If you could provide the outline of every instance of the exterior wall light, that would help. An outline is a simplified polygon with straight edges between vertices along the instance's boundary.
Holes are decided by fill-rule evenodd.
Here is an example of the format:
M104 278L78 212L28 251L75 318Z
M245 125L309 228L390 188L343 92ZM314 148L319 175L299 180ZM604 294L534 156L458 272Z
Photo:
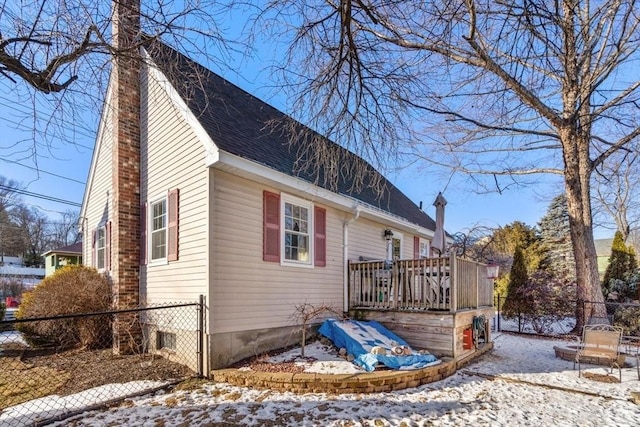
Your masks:
M499 270L499 265L494 262L494 261L490 260L486 266L486 270L487 278L494 281L498 278Z

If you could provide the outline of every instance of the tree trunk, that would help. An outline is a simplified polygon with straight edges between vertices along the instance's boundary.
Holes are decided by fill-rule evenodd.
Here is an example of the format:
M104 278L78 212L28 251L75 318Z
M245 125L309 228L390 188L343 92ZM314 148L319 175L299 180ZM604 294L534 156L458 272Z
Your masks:
M591 163L589 159L589 141L573 132L565 130L561 134L565 167L565 186L569 216L570 230L576 267L576 281L578 302L576 306L576 325L573 332L580 332L584 324L593 317L602 318L599 322L605 321L607 316L602 290L599 279L595 246L593 236L593 228L590 196L590 187Z

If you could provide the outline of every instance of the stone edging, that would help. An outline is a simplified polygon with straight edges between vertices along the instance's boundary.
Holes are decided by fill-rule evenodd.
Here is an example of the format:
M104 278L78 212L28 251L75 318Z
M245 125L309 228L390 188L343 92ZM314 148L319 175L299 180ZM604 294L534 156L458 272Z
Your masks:
M404 371L376 371L369 373L347 374L284 373L277 373L250 371L234 369L224 369L212 371L210 377L217 382L226 382L236 386L300 393L363 393L386 392L415 387L441 380L452 375L460 368L493 348L493 343L488 343L483 348L460 360L447 360L437 365L418 370Z

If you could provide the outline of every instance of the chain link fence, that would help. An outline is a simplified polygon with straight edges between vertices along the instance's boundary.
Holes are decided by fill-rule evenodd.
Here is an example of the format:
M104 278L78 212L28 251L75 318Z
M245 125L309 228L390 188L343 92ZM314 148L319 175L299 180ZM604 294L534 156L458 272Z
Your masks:
M599 303L587 301L580 301L552 300L543 308L531 313L525 313L509 316L504 315L502 308L506 299L497 294L494 301L496 311L492 323L492 329L496 331L504 331L538 335L566 335L571 333L576 325L575 308L578 304L582 304L584 311L589 312L596 306L604 306L603 310L595 307L595 312L607 313L601 317L594 317L588 320L588 324L605 323L623 327L623 335L631 337L640 337L640 303L622 303L610 301Z
M153 391L192 377L203 377L203 350L204 298L197 303L175 304L107 312L79 314L32 319L17 319L0 322L0 427L32 425L44 425L90 409L101 407L128 397Z

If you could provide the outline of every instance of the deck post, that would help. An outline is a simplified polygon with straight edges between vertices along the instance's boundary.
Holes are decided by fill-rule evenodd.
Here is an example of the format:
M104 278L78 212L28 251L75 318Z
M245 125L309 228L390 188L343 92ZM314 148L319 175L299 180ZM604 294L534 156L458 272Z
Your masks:
M458 287L457 278L457 262L455 252L452 252L450 256L450 312L455 313L457 310L457 285Z
M475 266L476 274L476 298L475 309L479 308L480 304L480 289L481 291L480 282L480 267L477 263Z
M392 286L393 292L393 298L394 298L392 306L395 311L398 307L399 292L400 282L400 278L398 264L399 260L394 260L392 264L392 273L390 282Z

